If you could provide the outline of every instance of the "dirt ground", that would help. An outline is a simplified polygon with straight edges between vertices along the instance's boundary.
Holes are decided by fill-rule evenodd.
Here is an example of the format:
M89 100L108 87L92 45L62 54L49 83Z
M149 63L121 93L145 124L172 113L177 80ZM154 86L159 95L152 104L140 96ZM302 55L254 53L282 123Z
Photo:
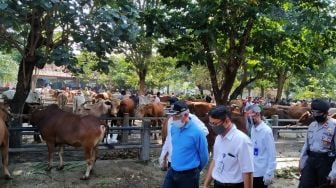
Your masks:
M65 168L61 171L56 170L58 159L57 153L54 156L54 167L51 172L44 171L47 164L46 161L47 157L46 152L42 154L28 153L12 155L11 160L10 168L13 178L12 180L4 180L2 170L0 173L0 188L78 188L83 188L87 187L92 188L155 188L161 187L164 178L165 172L161 171L158 164L158 158L160 149L153 149L151 153L151 159L148 163L144 163L137 160L137 151L131 150L104 151L99 153L99 157L89 180L79 180L86 168L86 163L80 160L84 159L82 151L65 151ZM303 145L300 143L281 143L277 145L278 156L277 161L277 173L274 182L269 188L295 188L298 184L298 177L297 170L299 149ZM202 184L205 172L202 172L200 184Z

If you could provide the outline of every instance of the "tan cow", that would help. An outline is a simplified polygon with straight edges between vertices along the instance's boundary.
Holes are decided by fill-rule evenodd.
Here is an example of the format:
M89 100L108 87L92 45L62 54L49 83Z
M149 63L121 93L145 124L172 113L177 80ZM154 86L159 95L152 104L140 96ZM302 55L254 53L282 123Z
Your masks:
M87 168L85 174L80 178L84 180L88 179L95 162L97 153L97 147L102 140L105 134L106 128L101 122L98 118L90 115L82 117L69 112L62 111L57 105L53 104L43 110L39 110L35 111L32 115L31 123L37 126L40 131L42 137L46 142L48 149L48 166L45 171L50 171L52 167L53 153L56 146L60 147L59 155L60 159L58 170L62 170L64 168L63 157L64 145L70 145L76 147L83 147L85 153L85 157L87 164Z
M108 116L116 117L119 110L120 104L120 100L118 99L108 100L104 100L100 99L99 101L93 104L89 104L85 103L80 105L75 112L75 114L78 114L83 116L86 115L92 115L96 117L100 117L105 116L110 117Z
M9 138L9 133L5 122L7 121L8 117L8 106L1 103L0 106L0 146L2 157L2 159L3 171L6 179L11 179L10 173L8 169L8 158Z

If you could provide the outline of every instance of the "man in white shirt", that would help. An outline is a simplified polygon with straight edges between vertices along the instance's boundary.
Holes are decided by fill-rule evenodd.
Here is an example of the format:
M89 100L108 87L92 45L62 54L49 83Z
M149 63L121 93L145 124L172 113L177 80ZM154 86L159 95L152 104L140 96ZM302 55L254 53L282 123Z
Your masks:
M253 188L267 188L271 184L274 177L274 173L276 168L276 152L274 140L272 130L261 118L261 108L257 104L247 107L247 113L251 120L253 125L251 129L251 138L253 146L254 163L253 184Z
M231 111L224 106L216 106L209 111L209 123L212 129L217 135L214 146L213 159L208 167L208 171L205 177L204 188L209 188L213 179L214 181L214 188L224 188L228 187L233 188L252 188L253 184L253 173L254 169L253 162L252 144L250 138L244 133L236 128L236 127L231 120Z
M173 118L171 117L168 118L167 129L167 136L162 148L159 160L160 166L163 169L167 169L165 168L170 167L171 158L172 148L171 132L172 122ZM209 133L208 129L207 128L203 122L196 116L193 114L189 113L189 115L190 121L194 122L199 126L202 131L204 131L205 135L208 135ZM168 161L168 165L167 163Z
M157 94L154 100L155 101L153 102L160 103L160 92L157 92Z

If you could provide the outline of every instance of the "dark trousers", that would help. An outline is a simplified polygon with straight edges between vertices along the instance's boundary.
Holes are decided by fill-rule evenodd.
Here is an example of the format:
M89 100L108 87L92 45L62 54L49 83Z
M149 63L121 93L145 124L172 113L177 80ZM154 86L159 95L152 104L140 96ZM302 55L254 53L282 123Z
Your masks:
M254 177L253 180L253 188L266 188L269 186L264 185L263 177Z
M303 169L301 173L299 188L317 188L315 187L322 188L327 188L332 187L334 186L330 186L330 184L327 179L329 173L330 173L332 165L334 158L328 157L313 157L309 156Z
M222 183L215 180L214 183L214 188L244 188L244 185L243 181L242 183L234 183L236 184L230 183Z
M200 172L198 169L182 172L180 172L176 171L171 168L169 168L166 174L164 182L162 187L165 188L199 188L199 184Z

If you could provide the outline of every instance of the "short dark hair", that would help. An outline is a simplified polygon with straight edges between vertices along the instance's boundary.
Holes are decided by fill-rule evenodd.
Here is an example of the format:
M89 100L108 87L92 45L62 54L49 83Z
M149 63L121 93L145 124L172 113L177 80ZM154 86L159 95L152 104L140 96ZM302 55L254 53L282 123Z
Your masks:
M208 113L208 115L212 117L212 118L224 120L227 118L231 119L231 114L230 110L225 107L226 106L221 105L219 106L213 107Z

